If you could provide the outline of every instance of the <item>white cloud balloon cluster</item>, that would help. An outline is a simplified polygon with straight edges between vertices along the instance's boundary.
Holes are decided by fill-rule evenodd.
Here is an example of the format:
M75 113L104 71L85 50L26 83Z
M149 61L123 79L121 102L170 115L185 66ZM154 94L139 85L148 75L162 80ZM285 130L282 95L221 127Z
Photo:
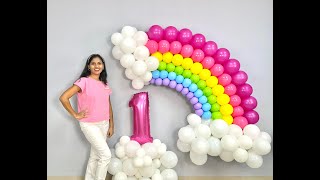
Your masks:
M121 33L117 32L113 33L111 37L111 41L114 46L112 50L112 54L115 59L119 60L121 65L125 68L125 74L128 79L132 80L131 84L133 88L138 90L143 88L145 84L148 85L150 80L152 79L152 75L151 71L153 71L157 69L159 65L159 61L156 57L150 56L150 53L148 49L145 45L148 40L148 35L143 31L138 31L135 27L129 26L124 26L121 31Z
M122 136L119 141L115 146L115 156L111 160L109 164L108 171L112 176L113 180L139 179L166 180L178 180L178 176L176 172L173 168L177 165L178 159L175 153L171 151L167 151L167 146L158 139L154 139L152 143L149 142L142 145L140 145L137 141L131 140L129 136Z
M222 119L210 120L202 120L201 117L193 113L192 113L187 116L188 125L181 128L178 132L178 137L177 146L180 151L185 152L190 152L190 158L193 163L197 165L202 165L206 163L208 156L206 155L215 156L219 156L224 162L230 162L234 160L240 163L245 163L252 168L258 168L262 166L263 162L262 156L268 154L271 150L271 137L268 133L261 131L256 125L252 124L245 126L243 130L237 125L233 124L229 125Z

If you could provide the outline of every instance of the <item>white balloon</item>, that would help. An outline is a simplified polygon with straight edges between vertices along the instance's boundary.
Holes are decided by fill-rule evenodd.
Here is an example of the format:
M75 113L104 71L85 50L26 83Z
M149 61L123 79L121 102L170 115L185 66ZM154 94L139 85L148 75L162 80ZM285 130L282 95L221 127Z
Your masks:
M122 136L120 139L120 144L123 145L127 144L130 140L130 137L128 136Z
M138 76L136 76L133 72L131 68L126 68L125 71L125 75L128 79L132 80L138 78Z
M243 130L244 135L247 135L248 136L253 140L258 137L260 133L260 129L258 128L259 127L253 124L249 124L245 126Z
M138 170L143 177L148 177L148 178L152 176L154 174L155 170L156 169L152 166L154 165L149 165L151 166L145 166L138 169Z
M120 146L122 146L120 142L117 142L115 146L115 150L116 149Z
M238 138L239 147L240 147L247 150L251 148L253 143L252 139L248 136L246 135L242 135L239 137Z
M121 31L121 34L125 37L133 37L134 35L137 31L138 30L134 27L130 26L124 26Z
M146 71L145 74L141 75L140 78L145 82L149 82L152 78L152 73L150 71Z
M258 137L260 137L266 140L270 143L271 143L272 139L271 137L267 132L261 131Z
M138 169L134 166L131 158L128 158L130 159L125 159L127 160L123 161L123 172L128 176L134 176L138 171Z
M197 165L202 165L206 163L207 161L207 154L198 154L194 152L191 150L189 155L190 157L191 162L192 162Z
M119 45L122 52L126 54L129 53L133 53L135 50L137 46L135 41L134 39L130 37L128 37L124 38L121 42L120 45Z
M161 162L159 158L156 158L152 160L153 165L156 169L160 167L161 166Z
M134 176L129 176L128 175L127 180L139 180Z
M134 62L132 66L132 70L135 75L140 76L144 74L145 74L145 73L147 70L147 66L145 62L146 61L138 60Z
M138 78L134 79L133 79L131 83L133 88L137 90L142 89L144 87L144 83L142 79Z
M201 155L203 154L207 154L209 150L209 143L205 138L199 137L197 138L196 138L192 141L191 146L191 150L196 153Z
M135 59L133 55L131 54L124 54L120 59L120 64L125 68L129 68L135 63Z
M123 39L123 37L121 33L117 32L115 33L113 33L111 37L111 42L116 46L118 46L121 42Z
M143 61L147 60L147 57L148 59L150 53L149 52L148 48L145 46L138 46L135 50L133 54L134 54L134 56L137 60L141 60Z
M221 145L224 150L233 152L234 151L239 147L238 141L236 137L233 135L228 135L228 134L224 136L221 139Z
M134 157L133 160L133 165L138 168L141 167L143 167L144 163L143 157Z
M233 152L223 150L220 154L219 156L222 160L226 162L230 162L234 160L233 153Z
M135 157L136 155L136 151L140 148L140 144L136 141L130 140L127 144L126 142L125 149L126 155L129 157Z
M252 168L257 168L261 167L263 163L263 159L262 156L258 155L252 151L248 151L248 158L246 162L247 165Z
M146 155L150 156L153 160L156 156L157 157L158 154L156 146L152 143L148 142L142 145L143 150L144 149L146 153Z
M194 113L190 113L187 117L187 120L190 125L194 127L200 124L201 124L201 117Z
M112 49L112 54L115 59L120 60L124 53L122 52L119 46L114 46Z
M229 126L224 120L220 119L215 119L217 120L213 120L210 125L211 132L214 137L220 138L227 134L229 131Z
M139 148L136 152L136 156L141 157L145 156L146 154L145 150L141 147L142 148Z
M153 71L157 69L159 66L159 61L156 57L152 56L149 56L145 61L147 66L147 70L149 71Z
M252 147L252 149L256 154L260 155L264 155L268 154L271 150L271 146L269 142L266 139L262 138L256 138L253 142Z
M144 167L149 166L153 165L152 164L152 158L149 156L147 155L143 157L144 165L143 164Z
M164 169L161 173L161 174L163 178L163 180L178 180L178 176L176 172L174 171L176 170L170 169Z
M211 131L208 125L203 124L199 124L199 125L195 127L195 133L196 137L201 137L207 139L211 136Z
M163 143L160 143L162 144L157 147L158 157L160 158L164 153L165 155L166 149L167 151L167 146Z
M210 126L212 119L201 119L201 124L207 125L209 128ZM209 129L210 131L210 128ZM211 135L211 132L210 133Z
M236 161L240 163L241 163L245 162L248 158L248 153L245 149L241 148L237 148L233 153L233 156L235 160Z
M155 173L154 176L153 174L151 179L154 180L163 180L163 176L162 178L161 174Z
M157 147L161 144L161 140L157 139L153 139L153 144Z
M117 147L115 150L116 156L121 159L122 158L126 156L124 155L126 155L124 146L120 145L122 146Z
M162 165L167 168L172 168L176 166L178 161L177 155L173 152L172 151L168 151L166 152L161 156L160 160Z
M238 138L240 136L243 134L242 128L239 126L235 124L231 124L230 123L229 128L228 134L233 135Z
M186 143L191 144L191 143L195 138L195 134L194 130L190 127L186 127L188 126L180 128L180 130L178 132L178 137L182 142Z
M182 142L179 138L177 141L177 145L178 149L182 152L189 152L191 149L191 145L187 143Z
M208 154L211 156L216 156L220 155L221 151L222 153L222 148L220 139L219 139L215 137L211 136L208 140L209 145L209 149Z
M118 173L114 175L114 180L127 180L127 175L123 172L118 172Z
M112 175L114 175L119 172L122 171L122 161L120 159L116 158L111 158L110 162L108 166L108 172Z
M138 46L145 45L147 43L148 39L148 35L143 31L138 31L134 34L133 38L135 39Z

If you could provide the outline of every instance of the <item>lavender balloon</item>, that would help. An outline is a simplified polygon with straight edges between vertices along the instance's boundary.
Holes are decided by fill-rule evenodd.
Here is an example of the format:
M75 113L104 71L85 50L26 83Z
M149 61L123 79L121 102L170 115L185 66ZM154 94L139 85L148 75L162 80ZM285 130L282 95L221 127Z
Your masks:
M177 92L178 90L178 92L182 91L183 87L184 88L182 84L177 84L175 88Z
M201 49L204 45L206 42L205 36L199 33L198 34L194 34L190 43L193 47L195 49Z
M222 64L222 65L228 60L230 56L230 52L225 48L219 48L216 52L213 57L216 63Z
M179 32L174 26L168 26L168 27L164 29L164 39L165 39L169 42L171 43L172 42L176 40L178 36Z
M239 71L233 75L232 76L232 83L238 86L243 84L247 81L248 77L246 73L243 71Z
M231 75L234 74L239 71L240 67L240 62L238 60L234 59L230 59L226 61L224 65L225 74L226 73L227 73Z
M202 108L202 104L198 102L199 103L194 104L193 106L195 110L197 110Z
M193 105L197 103L198 102L198 98L197 97L193 97L190 99L190 103Z
M195 110L195 113L199 116L201 117L203 113L203 110L201 109L197 109L199 110Z
M172 80L174 81L170 81L169 86L169 87L173 89L174 88L175 88L177 84L176 81Z
M253 90L252 86L250 84L246 83L245 84L239 85L237 88L237 93L239 97L243 98L248 97L252 94Z
M187 44L191 41L192 37L192 31L186 28L184 28L180 30L178 37L178 41L183 45Z
M150 84L154 84L155 83L155 79L153 77L150 81Z
M164 31L162 27L158 25L154 25L150 27L147 33L148 36L150 40L156 40L154 41L158 42L163 39L164 33Z
M171 81L167 78L165 78L162 80L162 84L165 86L168 86L170 82Z
M251 96L248 97L241 100L241 106L242 106L244 110L251 110L257 107L257 101L255 97Z
M155 81L155 84L159 86L163 85L162 84L162 79L161 78L157 78Z
M189 92L189 89L187 88L183 88L181 91L182 95L186 96Z
M259 115L256 111L252 110L248 110L250 111L246 111L243 116L247 119L249 125L250 124L255 124L257 123L259 119Z
M193 92L188 92L186 96L189 100L193 97L194 97L194 96Z

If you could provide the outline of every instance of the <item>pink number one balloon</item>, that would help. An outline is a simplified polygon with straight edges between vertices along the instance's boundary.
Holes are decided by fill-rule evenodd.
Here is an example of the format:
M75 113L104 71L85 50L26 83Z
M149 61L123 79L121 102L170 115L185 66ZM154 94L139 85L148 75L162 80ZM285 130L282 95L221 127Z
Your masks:
M150 135L150 129L149 108L149 102L148 93L146 92L139 92L141 93L136 93L132 98L129 103L129 107L133 107L133 118L134 122L133 135L131 136L131 140L133 140L137 141L141 145L148 142L152 142L154 140L153 139Z

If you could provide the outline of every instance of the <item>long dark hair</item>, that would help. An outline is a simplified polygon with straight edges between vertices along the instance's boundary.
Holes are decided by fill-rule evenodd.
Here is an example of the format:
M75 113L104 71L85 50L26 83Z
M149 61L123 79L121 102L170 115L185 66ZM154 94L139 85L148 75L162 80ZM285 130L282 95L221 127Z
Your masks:
M105 84L107 84L107 73L105 65L105 62L103 58L98 54L91 54L88 58L85 65L83 70L80 76L80 78L83 77L88 77L91 73L88 68L88 65L91 63L92 59L97 57L100 58L103 63L103 67L104 67L101 73L100 72L99 80L103 82Z

